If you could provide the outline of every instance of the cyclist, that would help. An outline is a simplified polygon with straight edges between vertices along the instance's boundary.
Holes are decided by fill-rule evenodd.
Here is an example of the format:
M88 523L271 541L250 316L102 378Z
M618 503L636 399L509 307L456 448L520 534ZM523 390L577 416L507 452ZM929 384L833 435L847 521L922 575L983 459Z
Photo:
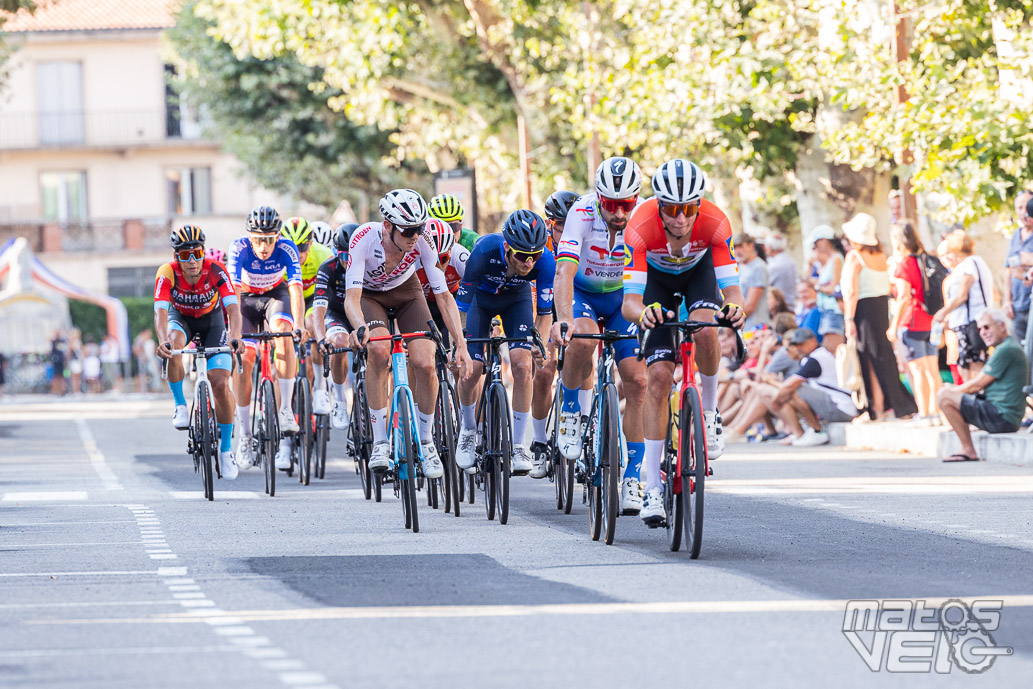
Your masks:
M547 431L548 415L553 402L553 384L555 379L557 360L555 346L551 338L546 344L546 360L543 366L534 373L532 388L532 404L531 408L533 441L530 448L533 466L529 475L533 478L544 478L547 474ZM564 225L569 210L580 197L576 192L561 190L550 195L546 201L544 209L545 224L549 231L546 247L555 255L564 230ZM555 322L556 310L554 301L552 313Z
M348 334L352 329L344 311L346 295L346 275L348 260L348 248L351 237L358 224L341 224L336 231L333 242L336 255L322 264L317 275L313 304L313 322L315 337L321 344L325 342L335 347L346 347L350 344ZM334 399L331 422L335 429L346 429L348 424L348 414L345 396L347 372L347 357L337 356L331 360L331 373L333 380Z
M258 206L251 211L247 220L247 235L234 241L230 247L228 268L232 280L240 296L243 331L258 332L266 322L270 331L287 333L303 325L305 308L298 251L294 242L280 235L282 223L276 210L268 206ZM234 376L234 389L237 401L237 419L242 432L237 452L238 467L245 469L253 465L256 450L251 434L252 369L255 362L257 349L253 343L247 343L243 364L244 372ZM279 426L284 435L296 434L299 428L291 407L297 369L296 357L293 346L277 346L276 367L280 393ZM290 468L289 440L282 438L276 458L276 467L281 470Z
M447 223L435 218L431 218L427 221L425 235L438 258L438 267L444 271L449 292L455 295L465 272L470 253L466 248L456 243L453 231ZM422 265L417 270L417 276L421 284L433 318L445 341L446 348L449 344L448 335L442 315L436 304L430 301L432 297L432 288Z
M352 346L365 347L371 337L388 335L388 310L394 311L400 332L425 331L431 315L415 272L417 263L422 263L448 330L457 343L457 354L463 375L467 376L472 365L464 349L465 341L455 300L448 289L444 273L437 266L437 256L423 234L427 219L427 206L421 195L410 189L391 190L380 202L379 209L384 222L370 222L360 227L351 238L346 276L345 313L352 324L363 324L352 335ZM424 476L430 478L442 477L443 469L433 439L433 417L437 395L434 342L418 338L408 342L409 362L415 380L414 395L417 404L418 432L422 446ZM386 425L389 399L391 342L379 341L370 344L367 389L375 444L368 467L373 470L386 470L391 464Z
M717 206L703 198L707 178L700 168L687 160L673 159L660 166L651 182L655 197L638 206L631 216L625 235L627 257L624 272L623 316L647 330L676 317L676 294L681 294L689 306L702 299L722 304L722 312L737 329L745 320L729 220ZM647 366L647 387L643 408L647 486L640 517L649 525L657 525L663 518L663 492L660 476L660 464L669 409L668 400L674 377L676 356L673 331L661 328L651 335L644 356ZM717 374L721 354L716 329L704 329L695 335L695 358L701 377L701 395L708 455L711 460L722 455L724 442L716 412ZM688 314L692 320L713 320L713 310L700 309Z
M213 248L208 248L206 251L206 258L212 259L212 260L221 264L225 267L226 261L226 256L225 252L219 249Z
M429 213L431 217L441 220L449 224L455 234L455 242L472 252L479 235L472 230L463 227L462 222L465 215L465 210L459 199L452 195L446 194L441 194L432 198L429 207Z
M335 230L329 223L321 221L311 223L312 233L312 238L314 242L327 248L333 250L333 245Z
M546 247L548 231L542 218L530 210L517 210L508 217L501 233L481 237L472 252L457 297L460 310L466 313L466 326L471 337L480 338L490 335L492 317L499 315L507 336L516 337L530 334L530 329L537 325L539 332L547 332L551 325L555 260L552 253ZM532 362L531 343L509 343L513 379L513 448L511 472L520 474L529 473L533 467L525 439L531 403ZM457 449L457 465L465 470L473 466L476 428L475 410L482 372L478 372L459 384L459 398L462 411L462 426ZM483 363L483 344L468 345L471 357ZM532 314L531 282L537 292L537 318Z
M168 383L175 401L174 427L183 431L189 427L189 416L183 390L184 369L180 355L171 356L172 349L183 349L197 334L204 347L226 346L228 339L237 350L241 331L241 315L237 297L229 276L222 264L205 256L205 235L198 226L185 225L171 232L170 243L174 252L174 260L161 266L156 273L154 294L155 328L160 345L157 349L157 356L170 360L168 367ZM219 354L208 360L209 377L212 385L215 411L220 432L220 467L223 478L234 479L238 473L231 449L233 421L233 398L229 383L232 360L229 354ZM227 333L224 312L228 314L229 339Z
M334 252L316 238L315 225L307 222L304 218L292 217L285 220L280 234L292 241L297 248L301 265L301 274L305 307L305 327L310 333L315 331L313 311L313 302L318 272L322 264L334 257ZM323 367L323 358L320 350L316 347L311 353L313 380L312 410L314 414L331 414L331 400L322 371Z
M559 421L559 450L567 459L578 460L582 449L582 414L588 413L579 400L583 382L591 377L596 343L590 340L568 339L571 333L597 333L599 320L605 329L633 335L638 329L622 315L625 248L624 232L633 210L641 201L638 197L642 182L641 172L636 162L624 157L611 157L597 168L594 192L581 197L571 211L557 254L556 306L558 321L553 327L552 339L559 340L562 323L567 324L567 349L561 383L563 400ZM626 400L623 427L627 445L627 464L622 484L621 503L624 514L638 514L642 505L639 477L644 448L641 413L646 380L645 364L637 360L635 340L620 340L613 344Z

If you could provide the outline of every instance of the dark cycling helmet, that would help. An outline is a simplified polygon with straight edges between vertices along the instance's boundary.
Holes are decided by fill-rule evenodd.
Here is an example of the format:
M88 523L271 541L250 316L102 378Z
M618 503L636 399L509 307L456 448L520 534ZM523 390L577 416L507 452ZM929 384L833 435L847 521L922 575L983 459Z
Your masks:
M202 230L198 226L192 225L185 225L173 230L170 236L170 246L176 251L183 249L203 246L205 242L205 236Z
M550 219L560 221L565 220L569 211L579 198L578 194L567 190L555 191L545 202L545 216Z
M351 237L359 226L357 223L346 223L338 226L335 232L333 243L333 247L338 251L348 251L350 243Z
M274 234L280 232L282 224L281 218L276 210L268 206L260 206L253 209L250 213L247 219L247 231L260 234Z
M503 236L507 244L513 249L519 251L533 252L543 249L546 245L548 234L544 220L533 211L522 209L514 212L506 219L503 229Z

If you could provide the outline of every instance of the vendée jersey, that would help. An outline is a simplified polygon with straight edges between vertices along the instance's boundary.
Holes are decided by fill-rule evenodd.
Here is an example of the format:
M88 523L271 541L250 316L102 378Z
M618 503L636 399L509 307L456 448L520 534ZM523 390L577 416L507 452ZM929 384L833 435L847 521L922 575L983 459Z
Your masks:
M466 265L471 252L461 245L455 244L450 252L449 261L444 270L448 291L455 294L465 273ZM416 272L427 300L432 297L432 290L422 264Z
M155 277L154 308L168 310L173 307L185 316L192 318L202 317L210 313L219 305L220 299L224 307L239 302L229 276L222 264L209 258L205 258L200 276L196 284L190 285L177 261L170 262L159 267Z
M548 247L529 273L524 276L507 276L504 241L501 233L481 236L467 261L466 270L456 295L457 304L461 312L468 312L477 292L498 295L530 290L531 282L535 284L537 314L542 315L551 314L555 271L555 259Z
M358 228L352 237L349 247L348 264L346 274L347 285L346 289L357 288L379 291L388 291L402 284L415 273L417 262L421 262L426 269L426 274L433 293L442 293L448 291L445 275L437 266L437 256L422 231L413 250L403 255L397 264L388 271L385 264L386 255L383 244L383 224L379 222L370 222Z
M690 242L683 247L681 255L673 255L660 220L657 200L652 198L637 206L631 216L624 234L626 246L623 278L625 291L637 294L644 294L648 267L670 274L685 274L697 265L707 252L711 250L716 278L720 289L738 285L738 270L734 255L731 225L726 215L713 203L703 200L695 221L690 230Z
M626 230L616 234L612 249L609 244L610 233L599 210L597 193L592 192L579 198L569 211L565 221L563 233L555 255L557 263L565 261L573 263L579 268L574 279L574 286L581 290L594 293L606 293L622 290L624 285L625 239ZM636 208L646 202L639 198Z
M288 285L302 285L302 280L299 254L295 244L285 237L279 236L273 251L268 259L261 259L255 254L249 238L245 236L237 239L231 244L228 259L228 270L233 283L242 293L263 294L280 285L286 276Z

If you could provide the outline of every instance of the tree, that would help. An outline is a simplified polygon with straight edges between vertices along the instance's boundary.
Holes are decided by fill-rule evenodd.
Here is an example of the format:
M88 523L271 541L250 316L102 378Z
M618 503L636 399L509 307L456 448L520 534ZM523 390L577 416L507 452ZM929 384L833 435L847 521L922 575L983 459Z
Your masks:
M35 0L0 0L0 91L7 80L7 70L5 66L13 51L9 43L5 40L5 36L3 32L3 25L8 18L8 13L13 14L23 9L31 13L35 11L37 6Z

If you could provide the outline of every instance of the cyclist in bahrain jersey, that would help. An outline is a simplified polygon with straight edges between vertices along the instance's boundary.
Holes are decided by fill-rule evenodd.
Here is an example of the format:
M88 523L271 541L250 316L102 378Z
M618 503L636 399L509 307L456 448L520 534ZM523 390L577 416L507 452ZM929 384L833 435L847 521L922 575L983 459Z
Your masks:
M352 346L368 348L367 386L374 446L369 465L370 470L387 470L392 462L387 436L388 390L391 379L391 341L369 342L369 337L387 336L388 311L395 311L398 332L406 333L427 330L431 315L416 274L416 264L421 261L447 328L457 344L457 357L462 377L469 377L471 362L465 350L465 340L455 299L448 290L444 273L437 266L437 257L423 233L427 219L426 203L418 193L409 189L396 189L388 193L379 203L383 223L368 223L357 230L351 240L346 277L345 315L356 329L351 335ZM422 448L424 475L428 478L442 477L443 469L433 439L433 416L438 392L435 362L435 344L425 337L408 341L408 362L414 377L413 393L417 405L418 433Z
M559 449L566 458L575 460L580 457L582 446L582 415L590 413L590 404L582 405L578 399L583 383L592 378L593 356L597 343L591 340L569 339L572 333L598 333L600 320L605 329L633 335L638 330L622 316L624 254L624 232L633 209L640 203L641 174L637 164L627 158L615 157L603 161L596 172L596 191L581 198L571 211L557 255L556 306L558 321L553 327L552 338L559 340L562 324L566 324L567 349L561 383L563 399L559 421ZM621 512L636 516L641 508L640 468L644 453L642 407L646 381L646 365L637 359L635 340L620 340L613 345L626 401L622 423L627 449L627 464L621 489Z
M181 349L198 334L204 347L218 347L227 345L226 312L229 323L229 340L234 349L240 348L241 318L238 300L223 264L205 256L205 235L199 227L187 225L173 231L169 239L174 252L174 260L160 267L155 278L154 307L154 324L159 344L157 356L170 360L167 373L168 383L175 401L174 427L181 430L189 428L189 417L183 389L184 369L181 355L173 356L168 353L174 349ZM219 354L209 359L208 366L220 436L220 463L222 477L232 480L239 474L232 453L233 397L229 383L232 360L229 354Z
M676 158L663 164L651 179L655 197L634 210L627 229L622 313L627 320L649 330L664 321L677 319L676 294L681 294L688 305L704 300L721 303L724 314L738 329L746 319L741 307L742 298L732 244L730 223L724 213L703 198L707 178L699 167L688 161ZM646 473L646 494L640 516L649 526L659 526L663 518L663 491L660 476L660 464L669 410L668 400L674 377L676 355L672 330L660 329L651 335L644 355L647 365L647 389L643 406ZM717 376L720 352L716 329L703 329L694 336L696 361L701 377L701 398L709 459L717 458L724 450L716 410ZM712 321L713 310L700 309L688 314L691 320Z

